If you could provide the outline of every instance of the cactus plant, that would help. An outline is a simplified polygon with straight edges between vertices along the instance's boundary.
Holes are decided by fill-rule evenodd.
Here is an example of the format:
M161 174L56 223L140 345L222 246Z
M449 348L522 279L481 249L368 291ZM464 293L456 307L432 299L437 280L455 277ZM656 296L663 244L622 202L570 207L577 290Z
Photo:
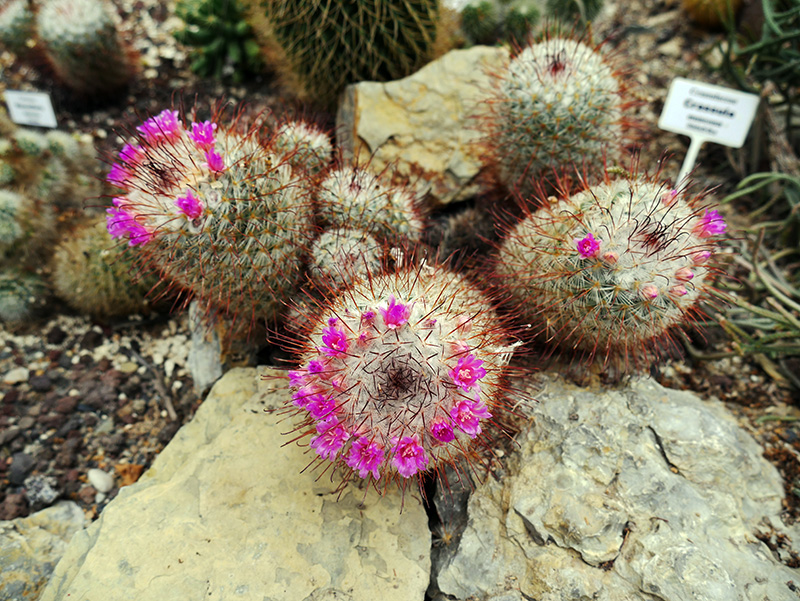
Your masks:
M260 71L262 65L260 49L254 38L251 26L244 19L244 14L238 0L184 0L177 5L176 14L186 22L187 26L174 34L178 42L198 48L192 52L191 70L204 77L229 78L237 83Z
M54 214L48 204L9 189L0 189L0 262L5 260L20 265L33 266L41 256L51 245L55 235L56 222Z
M25 53L27 49L27 44L34 36L35 25L34 12L30 0L3 0L0 4L0 45L17 54Z
M319 215L324 224L333 227L346 227L370 233L382 242L396 243L403 240L416 241L420 239L424 226L419 203L416 197L408 188L383 183L389 179L389 174L385 172L378 177L364 167L344 165L330 171L319 185L316 194Z
M127 238L130 246L137 246L144 262L160 270L166 279L198 299L208 312L222 312L234 319L243 315L246 323L275 316L300 279L303 249L311 242L313 220L308 171L291 166L293 151L277 152L273 135L261 135L261 123L245 124L236 118L228 129L208 120L184 124L177 111L166 110L138 126L137 142L125 145L107 177L111 183L125 189L125 194L114 198L108 213L108 229L113 237Z
M716 237L724 232L727 225L717 211L708 209L703 195L673 189L644 174L606 180L542 208L508 230L495 263L498 280L509 292L520 313L537 325L542 339L566 349L577 349L591 359L597 358L621 373L658 354L657 341L668 340L671 329L691 320L698 312L698 302L708 295L714 271L709 262L717 247Z
M370 234L350 228L336 228L323 232L312 244L309 253L310 257L309 274L318 288L323 289L353 284L356 280L367 278L372 274L378 274L382 268L383 251L379 243Z
M326 107L334 106L342 89L349 83L365 80L387 81L404 77L415 71L432 58L437 34L438 4L436 0L407 0L403 2L387 2L380 0L311 0L304 2L285 0L253 0L253 4L265 13L269 27L263 36L277 41L289 64L273 66L285 70L284 80L297 88L298 95L307 97Z
M612 161L621 155L629 131L626 113L632 102L628 95L626 86L611 58L596 47L568 38L547 36L541 41L531 44L520 51L500 75L490 97L488 113L480 123L485 133L484 142L497 169L499 178L506 187L528 197L534 189L539 178L552 178L556 170L571 165L584 166L590 174L607 160Z
M343 483L355 476L374 479L376 488L385 490L389 483L397 480L402 486L428 469L437 470L462 458L477 459L476 450L486 443L485 425L501 410L505 397L504 377L511 354L506 330L484 295L463 277L441 268L424 265L361 281L334 298L310 309L308 333L300 340L301 368L289 372L293 409L300 415L299 432L310 437L310 446L321 459L332 461L344 471Z
M77 311L96 317L104 318L127 315L148 309L147 294L156 284L155 276L140 276L134 268L136 252L128 246L116 244L109 235L104 217L100 216L81 223L72 231L65 235L55 250L52 262L52 281L55 294Z
M44 305L47 291L46 283L39 275L14 268L0 270L0 320L11 325L17 325L33 316L36 311Z
M288 153L289 161L295 166L304 169L313 176L320 174L330 165L333 152L333 147L329 136L314 125L301 120L291 120L279 125L275 137L274 144L278 152Z
M569 24L576 22L583 24L587 24L593 20L602 8L603 4L603 0L547 0L546 7L548 14Z
M539 8L529 2L516 2L510 5L506 2L484 0L479 2L466 5L461 12L461 28L469 42L473 44L493 44L500 40L506 40L514 44L524 44L534 26L538 23L540 16Z
M87 95L113 92L125 86L136 72L135 54L121 38L112 14L113 7L104 0L44 0L37 14L37 31L47 58L55 74L63 84L79 94Z

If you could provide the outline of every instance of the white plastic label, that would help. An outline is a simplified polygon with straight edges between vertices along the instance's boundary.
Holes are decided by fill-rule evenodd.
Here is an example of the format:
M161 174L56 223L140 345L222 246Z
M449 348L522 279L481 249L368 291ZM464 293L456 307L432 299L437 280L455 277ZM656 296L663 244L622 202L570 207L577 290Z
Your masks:
M739 149L744 144L760 100L757 95L747 93L723 87L677 77L671 84L658 125L661 129L691 137L691 143L678 178L678 182L682 181L693 168L701 145L707 141Z
M4 92L4 97L7 104L10 119L16 124L52 128L57 128L57 122L49 94L38 92L16 91L8 90Z

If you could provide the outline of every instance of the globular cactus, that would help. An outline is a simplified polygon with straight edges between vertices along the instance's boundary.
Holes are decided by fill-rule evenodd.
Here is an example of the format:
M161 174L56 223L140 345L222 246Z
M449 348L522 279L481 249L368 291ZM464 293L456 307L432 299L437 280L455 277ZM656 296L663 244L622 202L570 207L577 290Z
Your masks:
M46 303L47 287L42 277L34 273L25 271L15 268L0 269L0 320L9 325L16 326L31 318Z
M333 147L329 136L315 125L301 120L291 120L283 123L278 126L274 141L275 148L279 152L288 153L289 159L293 165L306 170L311 176L317 176L330 166L333 153Z
M673 328L691 321L699 313L698 302L707 297L715 273L709 262L718 249L717 239L727 226L716 210L708 210L703 195L672 189L650 177L635 175L628 178L611 178L548 205L529 215L507 232L496 260L496 275L522 316L531 322L543 341L569 352L575 351L604 364L615 373L623 373L659 355Z
M586 24L592 21L603 7L603 0L547 0L546 9L548 14L569 24L575 23Z
M733 21L738 11L742 4L742 0L682 0L681 7L691 18L694 22L707 27L717 27L729 21Z
M54 73L62 83L77 93L83 95L109 93L119 90L127 84L137 71L136 56L130 47L122 40L112 14L113 6L104 0L44 0L37 13L37 30L45 53Z
M630 131L627 113L632 104L624 81L611 58L600 49L578 40L549 36L522 49L499 75L488 100L488 113L480 121L491 164L496 167L499 179L508 189L518 191L523 197L530 195L540 178L551 179L556 171L573 165L586 170L589 174L621 156Z
M317 212L324 225L332 227L345 227L359 230L372 234L381 242L398 243L405 241L415 242L421 238L425 224L417 195L406 187L386 183L389 174L385 172L379 176L360 166L343 165L329 171L316 189Z
M323 232L310 246L309 275L319 289L350 285L361 279L366 279L371 275L379 274L383 264L384 250L375 238L369 234L359 230L348 228L335 228Z
M302 2L291 0L250 0L254 11L263 11L269 28L263 33L267 47L273 39L284 53L287 64L272 65L285 73L283 78L302 97L306 97L325 107L335 106L339 94L347 84L364 80L383 81L398 79L413 73L433 57L437 33L439 7L437 0L407 0L403 2L386 2L382 0L309 0Z
M301 367L289 372L293 408L299 415L298 431L310 438L309 445L321 460L330 461L343 470L343 483L355 477L374 479L376 488L383 491L394 480L402 486L428 470L438 470L465 457L469 461L479 460L478 450L487 445L486 425L498 417L506 397L505 375L512 351L506 329L484 294L465 278L440 268L426 265L360 281L337 296L310 309L308 333L300 339Z
M233 319L244 317L244 324L275 317L287 298L293 293L301 275L303 252L314 236L309 172L292 164L293 151L276 151L273 134L263 131L260 123L221 126L218 122L200 121L184 124L177 111L166 110L140 125L136 142L124 146L107 179L126 191L114 199L108 211L108 229L112 236L127 239L130 246L136 246L145 263L158 269L169 281L199 300L207 312L223 312Z
M27 42L35 37L35 24L34 13L31 0L3 0L0 4L0 45L17 54L25 54L28 50Z
M461 12L461 26L464 33L469 41L474 44L492 44L497 41L500 22L499 8L495 3L488 0L484 0L480 2L466 5Z
M35 266L51 246L55 236L56 222L55 216L50 206L46 203L9 189L0 189L0 262L5 261L19 265Z
M183 0L177 4L176 14L186 22L186 28L173 34L179 42L196 48L191 55L191 70L204 77L228 78L237 83L260 71L262 67L261 51L254 38L251 26L245 21L243 9L237 0Z
M493 44L501 40L506 40L514 44L524 44L534 26L538 23L540 16L539 9L529 1L512 3L484 0L479 2L466 5L461 12L461 28L470 43L475 44Z
M82 223L64 236L56 248L52 261L52 281L55 294L77 311L95 317L105 318L129 315L147 310L150 305L147 300L147 294L158 284L155 276L142 276L135 267L136 252L128 246L116 244L109 235L104 217L100 216Z

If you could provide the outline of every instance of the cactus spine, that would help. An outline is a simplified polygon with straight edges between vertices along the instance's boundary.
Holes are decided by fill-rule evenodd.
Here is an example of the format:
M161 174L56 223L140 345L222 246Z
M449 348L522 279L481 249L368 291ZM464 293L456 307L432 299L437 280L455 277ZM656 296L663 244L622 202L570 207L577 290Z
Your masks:
M436 267L423 266L361 281L328 302L322 302L311 310L308 333L301 342L301 368L289 373L294 406L303 419L298 429L310 437L310 446L322 459L330 460L345 471L344 482L354 477L373 478L379 490L395 479L402 485L429 469L437 470L463 456L474 459L476 445L487 444L484 427L504 401L504 375L510 355L505 329L484 295L463 277Z
M671 329L691 319L698 310L698 301L708 294L714 270L708 264L717 247L715 238L725 230L725 223L716 211L703 206L702 196L670 188L642 175L626 179L609 179L529 215L507 233L497 259L497 274L503 286L507 288L520 312L538 326L543 338L611 364L622 371L638 363L649 354L659 354L653 343L668 336Z

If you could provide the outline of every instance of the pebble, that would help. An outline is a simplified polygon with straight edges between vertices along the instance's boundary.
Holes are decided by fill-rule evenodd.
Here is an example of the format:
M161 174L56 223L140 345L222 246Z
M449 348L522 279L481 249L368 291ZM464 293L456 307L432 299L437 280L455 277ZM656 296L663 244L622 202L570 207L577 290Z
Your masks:
M35 464L34 458L29 454L18 452L13 455L11 466L9 472L9 481L12 485L19 486L23 484L28 474L32 469Z
M114 484L114 480L112 475L104 471L97 468L93 468L88 471L87 476L90 483L96 491L103 493L109 493L113 488Z
M28 381L30 374L28 369L24 367L18 367L12 369L5 374L3 378L3 383L10 385L22 383Z
M30 378L29 383L32 389L39 392L44 392L48 391L52 387L52 383L50 379L47 375L38 375Z
M95 497L97 493L93 486L87 485L82 487L78 493L78 496L83 503L87 505L91 505L94 501Z
M78 405L78 399L75 397L62 397L55 402L53 408L57 413L66 414L72 413Z
M139 367L137 363L130 361L126 361L120 365L118 369L122 372L127 374L131 374L137 371Z
M53 504L60 494L57 488L57 482L54 477L39 474L28 477L24 482L25 492L30 508L37 511Z
M17 426L23 430L29 430L36 422L36 418L29 416L24 416L18 421Z

